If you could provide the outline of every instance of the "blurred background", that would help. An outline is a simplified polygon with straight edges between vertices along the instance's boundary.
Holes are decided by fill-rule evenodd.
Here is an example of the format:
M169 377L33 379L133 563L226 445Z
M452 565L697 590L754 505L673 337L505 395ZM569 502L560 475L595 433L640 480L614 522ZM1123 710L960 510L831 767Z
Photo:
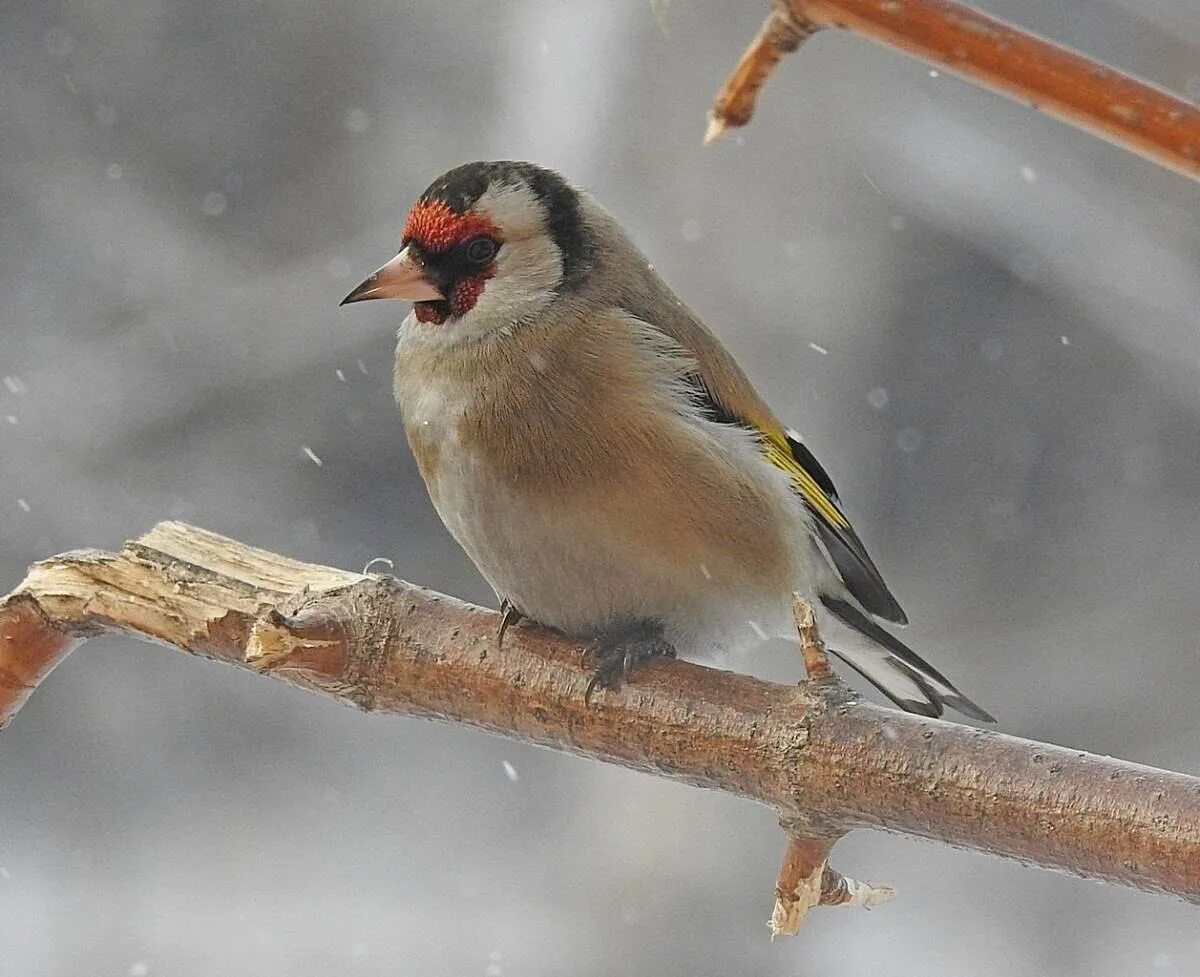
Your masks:
M910 641L1015 733L1192 773L1200 772L1200 336L1200 187L1039 115L865 42L828 32L781 66L748 130L701 150L708 101L759 24L767 5L706 0L546 3L67 0L4 5L0 58L0 592L17 584L29 562L72 547L114 547L163 518L183 519L298 558L355 569L383 556L402 577L482 603L494 598L436 519L403 441L388 377L401 304L336 309L342 296L393 252L409 201L446 167L475 158L527 158L558 168L612 209L672 284L728 342L781 415L801 431L836 479L857 526L913 620ZM783 840L770 812L742 801L447 726L362 715L282 685L145 644L105 639L71 657L0 738L0 957L5 975L688 975L1194 975L1200 968L1200 920L1195 907L901 838L859 833L838 846L843 872L896 884L899 900L874 912L818 910L800 938L770 944L765 926ZM987 9L1175 90L1200 98L1200 17L1190 0L991 0ZM723 664L780 680L796 680L800 662L783 642Z

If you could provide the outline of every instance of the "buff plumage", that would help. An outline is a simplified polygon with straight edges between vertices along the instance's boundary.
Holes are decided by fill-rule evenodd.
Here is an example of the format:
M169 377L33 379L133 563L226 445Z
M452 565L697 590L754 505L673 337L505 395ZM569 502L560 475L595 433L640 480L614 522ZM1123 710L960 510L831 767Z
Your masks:
M604 209L548 170L525 163L471 163L444 174L420 196L405 226L400 254L345 299L393 297L415 300L414 312L400 326L394 388L414 455L440 518L505 603L533 621L593 640L599 685L617 686L629 665L648 653L698 653L754 641L750 620L769 631L790 632L790 595L799 591L815 606L832 649L905 710L939 716L945 704L984 721L992 718L883 626L908 620L850 523L832 481L807 447L777 419L715 335L677 298Z

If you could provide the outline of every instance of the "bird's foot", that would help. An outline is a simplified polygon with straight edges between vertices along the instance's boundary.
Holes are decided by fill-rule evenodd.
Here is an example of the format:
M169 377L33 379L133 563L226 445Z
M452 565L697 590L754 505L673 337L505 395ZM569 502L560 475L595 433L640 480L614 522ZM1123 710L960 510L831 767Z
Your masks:
M518 623L526 616L507 597L501 600L500 611L501 616L496 636L496 645L498 649L502 647L505 633L511 625Z
M585 703L589 703L594 690L599 687L616 691L623 686L633 668L640 662L657 657L675 658L676 652L674 647L664 639L661 626L651 622L634 623L606 633L593 640L585 653L585 661L594 666L595 671L585 690Z

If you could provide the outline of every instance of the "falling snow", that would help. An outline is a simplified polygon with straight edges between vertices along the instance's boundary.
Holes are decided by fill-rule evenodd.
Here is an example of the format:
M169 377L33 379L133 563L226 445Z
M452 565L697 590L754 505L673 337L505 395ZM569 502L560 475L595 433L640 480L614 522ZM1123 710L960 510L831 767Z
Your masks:
M222 193L217 191L213 191L206 194L203 199L201 205L201 210L206 216L213 217L218 217L225 213L227 206L227 197Z
M999 360L1003 356L1004 348L1003 342L998 337L991 337L983 341L980 347L980 353L983 358L991 363Z
M344 120L345 129L353 133L361 133L367 131L371 124L371 120L367 112L360 108L351 108L345 113Z
M913 427L908 427L899 431L896 439L896 443L899 450L905 453L913 453L919 450L923 440L923 436L919 430Z
M30 551L34 556L79 543L64 536L72 507L83 506L100 519L92 534L117 539L112 520L158 518L159 515L204 521L203 512L223 509L230 525L252 525L266 503L306 527L304 500L281 494L334 486L333 478L350 478L363 453L370 468L372 445L359 444L359 452L338 444L330 475L323 473L323 459L304 443L299 456L288 455L286 445L299 435L331 443L312 426L322 407L274 414L285 423L274 437L283 442L284 464L278 470L221 472L222 478L189 479L187 451L174 480L194 485L194 501L174 498L170 492L135 493L114 514L83 498L83 488L54 485L54 473L62 466L57 441L95 447L121 443L123 423L136 433L139 415L156 419L163 432L170 423L186 431L192 412L169 408L178 402L196 405L209 419L231 418L229 439L218 442L209 423L197 442L209 455L237 460L262 384L254 384L254 362L244 355L262 344L253 327L264 309L232 307L247 282L274 279L268 326L302 350L309 364L315 363L323 404L334 427L370 392L386 395L391 356L375 358L382 374L377 382L358 355L375 355L330 329L333 304L373 267L365 241L390 240L411 192L436 175L419 160L435 156L446 164L480 154L472 144L480 130L533 135L527 155L554 161L595 157L604 127L578 125L563 132L546 122L560 103L586 107L577 117L602 120L621 119L622 58L613 58L631 31L644 31L647 12L635 6L613 15L604 4L586 11L581 20L573 5L504 9L485 25L482 14L466 31L453 17L445 22L448 39L467 39L462 52L442 62L462 64L472 76L512 79L513 72L522 73L520 85L491 86L466 101L441 72L412 72L404 96L426 122L456 113L457 124L439 132L409 131L419 149L404 154L403 179L396 178L396 103L370 58L352 57L340 65L339 95L314 117L306 94L279 100L279 79L273 70L243 71L235 62L245 38L256 36L262 11L251 3L217 25L199 24L176 44L173 34L121 55L127 41L157 8L156 4L105 4L102 30L72 10L76 4L47 13L52 19L12 17L10 43L29 59L29 79L0 71L14 142L24 133L28 154L14 156L22 164L5 168L17 184L8 214L15 240L28 240L28 258L6 268L12 312L5 369L30 377L0 375L0 455L6 456L9 479L0 513L8 513L13 558ZM956 522L967 526L965 539L950 538L950 545L962 546L954 565L980 564L991 587L1021 590L1028 581L974 544L974 534L993 524L996 538L1054 512L1055 492L1078 474L1051 449L1060 442L1102 439L1125 486L1141 485L1151 469L1170 475L1170 421L1184 409L1176 402L1184 393L1155 389L1161 351L1180 352L1178 368L1186 370L1187 316L1195 307L1187 209L1160 208L1143 223L1145 180L1120 190L1102 167L1076 167L1069 182L1056 162L1078 144L1066 128L1043 135L1066 141L1043 147L1022 162L1022 134L1029 122L1019 112L990 112L979 98L977 125L937 125L919 113L905 123L905 139L881 151L879 145L855 154L882 176L863 171L857 181L846 172L822 179L828 147L819 140L796 140L795 172L814 179L801 180L807 192L784 199L777 181L742 179L743 175L692 161L690 181L676 181L674 218L668 217L655 260L669 260L675 270L671 283L686 295L704 278L704 262L697 261L718 239L759 231L767 290L756 320L763 327L738 331L726 320L712 322L746 357L743 365L768 386L774 376L780 416L808 414L811 432L835 469L840 465L828 428L823 387L782 383L785 365L771 362L778 322L796 318L793 303L803 303L808 324L825 322L830 334L849 338L832 359L830 348L799 336L801 366L828 383L849 386L851 408L873 410L892 463L914 471L922 464L924 423L931 423L929 453L949 480ZM533 852L528 857L505 859L498 897L494 872L452 864L434 886L421 878L376 879L340 870L361 860L356 851L314 854L308 861L319 869L334 864L331 879L317 880L329 887L333 901L383 902L386 912L352 919L340 933L320 931L307 940L307 950L320 970L320 959L332 960L328 971L409 968L495 977L524 971L532 948L541 939L542 957L580 960L596 948L587 927L561 928L562 906L553 906L548 920L526 912L514 894L527 887L534 901L542 898L537 886L553 867L562 845L527 845L536 827L521 824L513 850ZM912 385L903 363L875 363L869 355L877 323L912 313L937 322L947 307L969 319L962 331L924 337L918 349L925 368L977 394L976 386L1016 370L1031 386L1003 384L988 389L988 408L1013 423L989 425L969 412L947 433L936 408L941 391ZM1172 930L1171 906L1131 910L1120 955L1097 960L1092 970L1115 975L1122 968L1143 975L1186 973L1200 960L1200 938L1189 926ZM41 898L66 895L79 880L69 871L57 873L55 859L43 857L39 872L31 880L25 862L12 873L0 864L0 891L15 901L9 927L18 938L28 929L30 954L45 956L47 971L60 972L56 953L70 956L73 934L35 918ZM643 948L644 936L660 919L690 908L709 915L717 901L700 902L693 887L648 887L636 880L631 894L616 900L616 920L638 928L604 948L614 970L650 970L664 942ZM290 950L272 916L252 900L219 901L210 915L262 973L287 966L279 961ZM608 192L600 196L618 209L630 210L630 201L651 200L670 172L644 145L632 145L647 161L627 182L622 172L597 177L594 167L566 169L568 179L601 184ZM200 367L178 355L159 362L159 383L129 385L146 356L168 341L202 355L220 346L235 351L225 371L231 383L213 385ZM433 517L411 470L403 493L379 508L374 492L352 498L354 518L342 521L353 530L366 526L367 544L350 558L383 543L368 530L398 507L404 513L424 506L422 520ZM269 66L288 65L299 80L319 78L331 53L299 30L274 32ZM944 554L913 553L908 590L927 578L959 588L966 631L982 605L986 618L990 589L980 594L978 572L963 582L933 561ZM674 837L661 818L632 819L642 836L619 832L619 855L634 863L634 873L663 873L662 837ZM970 656L953 657L958 619L928 611L924 619L950 651L924 645L933 661L969 690L986 683L986 662L973 675ZM1009 968L1037 970L1037 958L1064 930L1079 929L1081 939L1104 936L1085 914L1064 911L1057 930L1053 925L1030 926ZM173 195L160 186L148 195L146 151L131 152L141 135L155 131L171 144L171 162L189 180ZM512 794L495 779L496 770L476 784L466 763L446 772L446 791L492 789L512 802L537 792L537 769L528 784L510 759L501 761ZM1115 376L1115 406L1092 417L1086 411L1067 411L1061 421L1053 409L1067 395L1055 385L1055 370L1080 384L1085 402L1095 385ZM136 934L103 972L148 977L168 972L159 938L144 940L141 957ZM853 274L896 257L890 253L906 246L916 252L916 274L869 282L857 301L846 301ZM424 564L442 566L436 558L451 543L443 533L430 534L423 521L403 544L405 567ZM136 921L139 893L158 888L178 867L165 856L132 895L110 894L114 917ZM202 943L173 904L154 908L151 928L182 935L172 954L185 956ZM1048 329L1040 336L1028 324L1085 321L1085 349L1075 357L1072 336L1060 335L1060 346L1072 359L1053 361ZM144 440L126 438L157 471L171 469L180 441L166 436L147 446ZM212 249L214 231L224 231L255 207L256 245L240 233L235 253ZM744 943L734 918L727 940L713 937L708 970L725 973ZM1112 507L1103 490L1079 493L1077 523L1086 530ZM890 62L866 79L883 85L898 80L919 88L916 71L927 74L927 80L940 80L935 66L910 65L897 74ZM219 767L163 782L168 800L172 791L208 790L224 773ZM572 875L587 878L599 863L605 883L612 859L604 860L612 845L575 846L584 848ZM742 205L728 228L711 215L710 194L731 186ZM1093 337L1120 334L1139 357L1129 355L1115 366L1096 352ZM225 61L215 46L228 37L234 40L232 71L193 72L197 43L210 63ZM1103 697L1110 690L1100 669L1084 670L1077 691L1080 699ZM644 105L647 133L672 122L673 106L661 98ZM393 906L400 906L403 929L431 930L426 939L392 941L386 916ZM1143 492L1138 497L1155 526L1171 524L1161 493ZM103 466L94 474L97 494L109 482L107 495L121 491L123 465ZM304 141L323 131L344 152L307 159ZM972 460L979 453L1018 480L997 489ZM1165 565L1186 565L1185 533L1159 534L1161 547L1174 545ZM773 621L733 623L743 639L775 639ZM1193 65L1173 77L1190 98L1200 102L1200 67ZM315 257L307 270L279 258L294 254L298 237L311 244ZM708 566L697 560L690 571L694 588L720 590ZM14 844L46 841L51 849L64 839L37 826L22 836L18 830ZM894 750L903 723L881 723L875 747ZM849 950L866 959L882 945L874 929L861 923L864 943ZM363 188L378 187L382 174L393 174L386 206L362 194ZM971 949L952 924L944 955L969 955ZM1020 907L1020 898L995 899L996 926L1010 925L1009 902ZM1039 482L1051 492L1021 493L1021 479L1039 465ZM362 574L394 572L398 564L383 556L367 561ZM882 489L860 485L858 507L868 515ZM170 103L162 113L164 79L182 86L187 97ZM46 264L58 253L61 287L46 289ZM23 215L60 233L21 235ZM548 817L571 811L571 798L547 798ZM1191 703L1168 687L1161 692L1164 716L1171 706ZM346 394L319 381L331 358L340 364L332 372ZM1178 648L1181 661L1189 643L1162 640L1164 631L1152 632L1160 649ZM649 0L655 21L664 29L668 0ZM212 285L198 291L179 287L183 271ZM1046 542L1028 537L1030 560L1046 557ZM840 461L852 480L856 445L852 442ZM339 12L349 30L371 10ZM767 147L759 135L754 156L736 151L739 163L750 163ZM870 548L883 531L877 525L860 527ZM411 956L410 964L384 962L395 942L401 957ZM821 367L804 360L803 346L829 361ZM389 410L380 410L379 429L399 424ZM1104 566L1106 540L1087 540ZM989 492L1013 491L1018 501L990 500ZM87 398L69 396L86 373ZM27 490L39 501L39 520L32 520ZM473 927L475 939L454 940L462 926ZM706 862L695 867L696 878L714 876ZM948 226L962 248L944 247ZM725 146L744 146L741 133L732 132ZM351 839L370 855L372 837ZM113 341L80 345L79 334ZM403 313L395 305L377 312L399 319ZM505 939L506 950L484 948L492 939ZM1181 0L1166 0L1177 11L1195 9ZM671 72L691 67L686 60L664 65ZM529 358L529 369L545 369L537 353ZM320 479L306 479L309 464L322 470ZM349 390L348 375L357 371L364 379ZM1139 271L1152 275L1146 289L1139 289ZM244 850L230 847L229 858L244 861ZM241 402L221 403L232 392L245 394ZM401 775L406 771L396 756L387 757ZM562 83L542 85L547 70ZM1010 897L1020 883L997 887ZM100 302L86 284L100 282ZM947 96L963 87L948 78ZM644 221L635 220L640 240L646 233ZM558 60L580 70L559 72ZM335 227L329 219L332 207L340 208ZM999 274L986 272L990 261L998 262ZM744 671L758 671L758 662L748 660ZM1179 39L1159 31L1168 46ZM897 389L897 405L890 405L890 389ZM162 321L174 321L172 329L160 331ZM970 137L985 127L988 139ZM721 319L727 304L721 304L714 319ZM200 914L213 908L197 901ZM1135 740L1142 727L1129 726ZM1116 303L1106 289L1119 291Z

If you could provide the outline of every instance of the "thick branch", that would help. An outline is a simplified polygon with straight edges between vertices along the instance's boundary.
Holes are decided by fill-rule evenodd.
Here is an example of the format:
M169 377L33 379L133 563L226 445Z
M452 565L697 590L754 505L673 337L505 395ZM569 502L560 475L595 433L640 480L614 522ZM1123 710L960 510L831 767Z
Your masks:
M713 102L706 142L712 141L729 127L744 125L751 118L759 91L780 59L811 33L825 27L842 28L921 59L1048 114L1182 174L1200 180L1200 107L950 0L775 0L772 12Z
M588 707L582 695L590 677L576 645L534 627L514 626L497 650L497 615L389 578L366 577L286 559L182 524L165 522L118 553L70 553L35 566L20 589L0 602L0 719L8 719L76 639L107 631L134 634L284 679L362 708L468 723L500 734L752 798L777 809L784 821L829 827L829 837L861 825L900 832L1200 901L1200 779L883 709L818 686L784 686L674 660L646 663L622 692L599 690Z

